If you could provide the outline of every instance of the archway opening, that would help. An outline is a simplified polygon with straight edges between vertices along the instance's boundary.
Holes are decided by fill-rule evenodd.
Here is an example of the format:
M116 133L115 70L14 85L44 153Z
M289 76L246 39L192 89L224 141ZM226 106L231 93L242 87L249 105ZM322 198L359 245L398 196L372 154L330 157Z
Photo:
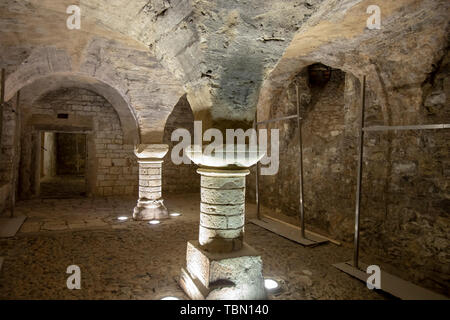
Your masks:
M189 164L175 164L171 158L174 147L180 142L172 139L172 135L175 130L182 129L189 131L192 140L194 136L194 116L186 95L183 95L175 106L171 113L168 117L165 125L163 142L169 145L169 151L164 160L163 169L163 188L165 192L174 194L198 192L200 185L200 178L196 171L197 167L193 163ZM181 157L184 150L180 150L179 154Z
M24 105L22 115L20 182L19 189L22 198L39 197L62 197L132 195L137 194L138 169L134 153L134 145L125 141L124 130L118 114L108 100L94 91L76 87L58 89L45 93L30 106Z
M356 142L357 132L356 128L359 102L359 80L349 73L320 63L315 63L305 67L293 77L280 94L276 104L270 108L268 120L297 115L297 104L300 112L302 134L304 219L308 230L340 240L352 238L352 230L354 199ZM300 164L299 129L296 117L289 119L261 125L259 129L279 130L279 165L277 173L273 175L260 175L259 197L263 214L296 226L300 226ZM250 190L254 188L255 181L252 177L249 181ZM272 150L269 142L268 150Z

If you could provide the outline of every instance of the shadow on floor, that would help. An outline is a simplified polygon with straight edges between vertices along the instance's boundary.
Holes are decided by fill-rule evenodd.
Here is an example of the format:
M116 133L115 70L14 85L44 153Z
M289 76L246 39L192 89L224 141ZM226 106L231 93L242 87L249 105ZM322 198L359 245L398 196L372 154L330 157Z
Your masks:
M60 176L49 177L45 177L41 179L40 188L40 198L49 199L56 198L54 199L71 198L79 198L86 197L86 185L84 176L66 175L58 175Z

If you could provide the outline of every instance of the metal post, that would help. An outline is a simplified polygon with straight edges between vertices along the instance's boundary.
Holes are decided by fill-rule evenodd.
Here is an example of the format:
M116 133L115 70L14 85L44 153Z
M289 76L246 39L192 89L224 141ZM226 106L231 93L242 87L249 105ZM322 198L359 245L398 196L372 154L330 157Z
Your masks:
M0 92L0 146L2 141L3 119L3 110L4 106L3 105L5 101L5 91L6 73L4 67L1 71L1 75Z
M260 215L260 211L259 192L259 177L260 165L259 160L256 165L256 172L255 191L255 197L257 209L257 219L261 219ZM258 137L258 129L257 114L257 110L255 113L254 125L253 126L256 132L257 144L257 146L259 142ZM259 145L258 148L257 150L259 150Z
M444 129L448 129L450 128L450 124L423 124L421 125L415 125L393 126L375 126L367 127L363 128L364 132L377 132L390 131L411 130L431 130Z
M305 238L305 231L304 210L304 204L303 181L303 157L302 150L303 152L302 139L302 121L300 113L299 90L297 84L296 87L297 110L297 121L299 133L299 200L300 214L301 234L302 238Z
M79 151L78 138L78 134L75 134L76 153L76 164L77 176L79 175L80 167L80 158Z
M18 167L17 165L20 158L20 154L19 153L20 149L19 147L21 131L20 120L21 122L20 115L20 91L17 91L16 102L15 114L16 118L15 139L15 145L17 145L17 150L13 159L13 178L11 192L11 211L10 218L14 217L16 200L16 191L18 175Z
M276 122L282 121L289 120L296 118L297 118L297 115L292 115L288 116L284 116L284 117L270 119L256 123L259 125L271 123Z
M355 216L355 223L354 246L354 251L353 266L358 269L359 249L359 235L360 213L362 181L363 158L364 138L364 124L365 104L366 76L363 76L361 83L361 102L360 123L358 145L359 143L358 156L357 181L356 199Z
M5 88L6 76L6 72L4 68L1 71L1 91L0 102L3 103L5 102Z

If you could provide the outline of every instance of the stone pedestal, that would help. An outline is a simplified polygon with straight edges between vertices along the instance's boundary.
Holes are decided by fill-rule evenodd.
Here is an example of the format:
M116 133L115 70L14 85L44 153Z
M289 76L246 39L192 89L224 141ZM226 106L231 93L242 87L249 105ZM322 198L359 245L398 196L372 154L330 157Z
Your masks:
M249 170L243 165L236 165L237 161L230 158L226 160L222 157L215 162L211 160L211 156L204 157L188 150L186 154L197 164L202 164L202 160L208 161L208 168L201 168L197 171L201 176L201 195L199 241L188 241L186 260L186 267L181 270L180 284L188 296L193 299L205 299L222 300L226 299L239 300L257 300L266 298L262 273L262 260L259 254L251 247L244 242L245 208L245 176L249 174ZM263 156L259 154L251 154L247 151L246 156L253 159L249 162L254 164ZM214 163L220 163L220 167L216 168L210 166ZM229 161L233 166L224 166L224 161Z
M168 151L168 145L151 144L153 145L140 145L135 149L135 153L138 158L139 168L139 199L137 205L134 209L133 216L134 220L143 220L164 219L169 217L168 211L164 204L162 197L162 159Z
M262 259L258 252L244 242L240 250L227 253L219 253L209 252L202 249L198 241L189 241L187 247L187 267L181 269L180 284L183 289L190 298L196 300L261 300L266 298L266 296L262 274Z

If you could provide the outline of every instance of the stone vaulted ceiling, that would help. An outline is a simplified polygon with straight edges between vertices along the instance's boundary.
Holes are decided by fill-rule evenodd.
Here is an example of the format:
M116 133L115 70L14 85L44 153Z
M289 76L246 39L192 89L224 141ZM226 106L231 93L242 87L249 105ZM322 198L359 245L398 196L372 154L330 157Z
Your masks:
M376 31L366 29L367 7L373 2L358 0L229 0L108 0L4 0L0 5L0 40L1 44L0 63L8 69L7 98L11 98L17 90L54 74L61 79L76 74L117 90L139 123L141 141L156 142L161 140L166 119L181 96L186 93L196 119L204 119L204 126L250 126L257 104L274 104L280 88L307 64L320 61L358 75L371 71L379 78L374 85L382 90L391 75L401 83L413 78L416 84L431 71L431 65L439 58L439 54L447 45L446 39L449 11L448 0L419 0L376 1L382 10L383 29ZM82 30L69 30L64 26L68 15L65 11L70 4L78 4L82 11ZM427 34L434 26L437 30L432 37L421 37L426 45L412 44L415 35ZM422 51L424 59L417 67L409 62L420 56ZM406 66L414 68L411 76L400 70ZM412 53L411 57L401 56L403 51ZM407 37L398 37L406 32ZM399 68L393 71L393 65Z
M178 0L135 1L113 0L66 1L42 0L17 1L7 0L0 5L2 26L1 33L2 50L1 61L8 69L8 73L16 72L8 79L7 98L11 97L18 89L49 73L61 73L82 72L99 79L118 89L130 105L138 120L144 137L154 136L164 124L170 110L186 90L197 119L202 119L210 124L212 119L244 120L248 122L252 120L261 84L266 74L275 64L300 26L314 12L320 0L297 1L200 1ZM64 27L68 15L65 11L69 4L78 4L82 11L82 30L71 31ZM32 63L24 73L23 62Z
M291 1L263 1L257 0L235 1L174 1L166 2L165 10L157 18L153 33L149 33L147 43L167 67L183 81L196 118L206 121L211 120L215 127L220 127L220 120L236 120L250 122L253 118L261 84L266 75L277 62L295 33L314 12L322 1L318 0L310 1L301 0Z
M24 96L28 97L24 102L31 103L49 90L68 86L89 87L108 98L119 114L128 112L128 117L139 123L140 141L146 143L161 142L166 119L179 99L184 93L181 82L162 66L145 45L128 35L124 30L120 32L104 24L95 15L106 10L111 1L103 1L102 6L93 7L91 2L86 6L84 2L78 3L82 11L81 30L70 30L66 28L67 13L66 8L75 2L63 0L16 1L9 0L0 2L0 22L2 26L0 33L0 65L7 69L6 99L10 99L19 89L24 89ZM123 121L124 132L130 130ZM109 22L115 25L115 19ZM78 83L74 83L74 79L78 79Z
M269 110L277 105L279 94L303 68L313 63L319 62L342 70L360 78L366 74L369 87L375 91L383 111L385 124L391 124L391 118L410 120L418 117L423 103L423 85L438 68L445 56L449 43L450 2L434 0L421 1L413 0L379 1L364 0L364 1L350 0L346 1L330 1L329 5L323 6L313 15L296 35L273 70L266 79L260 94L258 105L258 119L267 119ZM378 4L381 10L381 30L366 29L367 9L373 3ZM412 123L395 123L399 125Z

